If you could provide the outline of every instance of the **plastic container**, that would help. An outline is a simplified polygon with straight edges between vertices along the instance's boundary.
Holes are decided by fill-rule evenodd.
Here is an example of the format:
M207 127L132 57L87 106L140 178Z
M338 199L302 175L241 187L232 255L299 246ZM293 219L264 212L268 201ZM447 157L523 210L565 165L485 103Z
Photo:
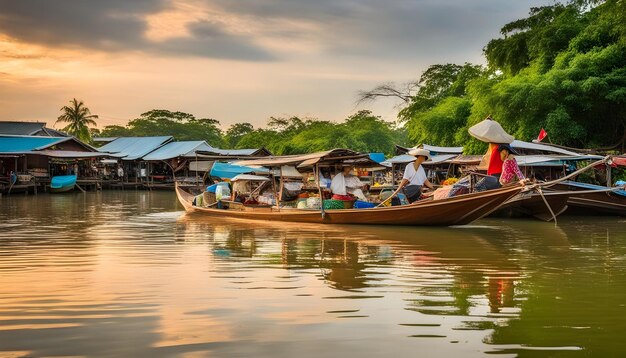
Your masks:
M354 202L353 208L358 209L374 208L376 205L372 203L358 200Z

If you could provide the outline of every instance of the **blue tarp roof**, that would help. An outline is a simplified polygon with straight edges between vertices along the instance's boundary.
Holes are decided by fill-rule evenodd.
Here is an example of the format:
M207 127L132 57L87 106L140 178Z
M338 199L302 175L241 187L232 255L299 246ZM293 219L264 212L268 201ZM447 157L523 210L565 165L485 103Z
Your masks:
M378 163L384 162L386 158L385 157L384 153L369 153L369 155L370 159Z
M252 173L252 172L261 173L270 172L267 168L260 167L256 168L245 166L231 164L227 163L215 162L210 172L211 176L217 177L225 179L231 179L239 174Z
M0 136L0 152L5 153L27 152L33 150L44 149L58 143L68 140L70 137L53 137L31 136Z
M132 160L139 159L170 141L174 138L171 136L157 136L153 137L120 137L105 145L97 149L101 152L113 153L122 158L122 160Z
M144 160L149 161L154 161L165 160L180 157L195 157L195 150L209 150L213 148L204 141L183 141L179 142L171 142L163 146L143 157Z

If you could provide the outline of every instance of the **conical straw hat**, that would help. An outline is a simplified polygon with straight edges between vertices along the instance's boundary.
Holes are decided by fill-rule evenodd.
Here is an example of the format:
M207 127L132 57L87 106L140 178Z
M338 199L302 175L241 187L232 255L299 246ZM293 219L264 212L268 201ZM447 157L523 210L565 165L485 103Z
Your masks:
M499 123L489 117L486 118L486 119L475 125L469 128L469 133L474 137L484 142L491 143L503 143L510 144L515 138L504 130Z

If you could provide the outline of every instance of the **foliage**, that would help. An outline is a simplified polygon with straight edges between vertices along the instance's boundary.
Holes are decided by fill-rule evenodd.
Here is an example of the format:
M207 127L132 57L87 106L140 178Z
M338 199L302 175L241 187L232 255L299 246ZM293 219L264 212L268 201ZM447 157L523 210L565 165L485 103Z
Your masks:
M349 117L342 123L338 123L310 118L288 117L269 117L266 128L255 129L250 123L238 123L231 125L223 135L218 128L219 121L211 119L196 119L192 114L162 110L153 110L142 114L140 118L130 121L127 126L114 125L105 127L100 136L104 137L173 135L178 140L206 140L211 146L241 149L265 147L276 155L299 154L338 148L346 148L366 152L382 152L388 155L393 155L396 144L407 145L407 136L405 131L394 127L392 123L386 122L369 111L361 111Z
M214 146L219 147L223 145L221 131L218 126L219 122L216 120L208 118L197 118L191 114L183 112L173 112L168 110L156 109L144 113L138 118L130 121L126 127L116 126L106 126L100 135L104 137L127 136L163 136L170 135L174 136L176 140L205 140L210 144Z
M490 68L502 74L488 85L469 86L473 102L471 123L477 122L490 112L508 130L518 138L528 140L536 136L541 128L546 129L552 142L575 147L593 147L612 146L625 140L626 133L626 43L623 30L626 19L626 12L615 13L621 2L607 1L590 9L579 4L557 5L532 10L530 17L507 25L503 28L503 33L518 31L511 36L498 40L499 44L490 43L485 50ZM524 36L524 55L529 61L521 67L518 62L519 58L511 54L516 36Z
M62 130L67 133L72 135L85 142L91 142L91 130L90 126L97 126L95 119L99 119L97 115L92 115L88 107L84 105L83 101L79 101L74 97L70 102L70 106L63 106L60 110L64 113L58 117L56 123L69 123Z
M327 150L335 148L348 148L359 151L368 152L382 152L388 155L393 154L396 143L405 145L406 135L403 129L395 129L392 124L384 121L379 117L374 115L369 111L361 111L346 119L343 124L309 118L304 120L297 117L283 118L271 117L268 121L268 128L255 130L243 136L236 145L236 148L247 148L264 146L275 154L280 155L306 153Z
M467 98L468 86L475 80L487 74L486 70L480 66L467 63L463 65L452 64L434 65L429 67L422 75L418 82L419 88L417 93L412 99L410 104L399 113L399 117L407 123L407 130L409 138L416 144L424 143L443 146L458 145L463 145L466 139L464 129L469 117L472 102Z
M246 122L242 123L237 123L230 126L225 135L224 138L225 145L231 148L235 147L238 142L240 141L242 137L254 131L254 127L249 123Z
M468 99L457 97L447 97L432 109L416 113L412 119L407 125L410 139L415 143L424 143L443 146L461 144L463 143L466 130L465 126L467 119L470 115L471 103Z

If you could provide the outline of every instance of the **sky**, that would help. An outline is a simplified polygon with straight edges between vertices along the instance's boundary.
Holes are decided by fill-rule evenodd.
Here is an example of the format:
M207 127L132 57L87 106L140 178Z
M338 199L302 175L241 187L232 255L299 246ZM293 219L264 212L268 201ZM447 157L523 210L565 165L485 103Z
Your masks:
M256 127L263 126L269 117L297 116L339 121L362 109L369 109L387 120L395 120L399 103L389 100L357 105L358 91L371 89L378 84L392 82L401 84L417 79L429 65L444 63L485 63L482 50L490 39L500 37L499 30L506 23L527 16L531 7L553 4L547 0L157 0L0 0L0 120L43 121L52 126L62 108L73 98L83 100L93 113L99 115L99 128L109 125L122 125L153 108L191 113L200 118L218 119L224 129L237 122L250 122Z

